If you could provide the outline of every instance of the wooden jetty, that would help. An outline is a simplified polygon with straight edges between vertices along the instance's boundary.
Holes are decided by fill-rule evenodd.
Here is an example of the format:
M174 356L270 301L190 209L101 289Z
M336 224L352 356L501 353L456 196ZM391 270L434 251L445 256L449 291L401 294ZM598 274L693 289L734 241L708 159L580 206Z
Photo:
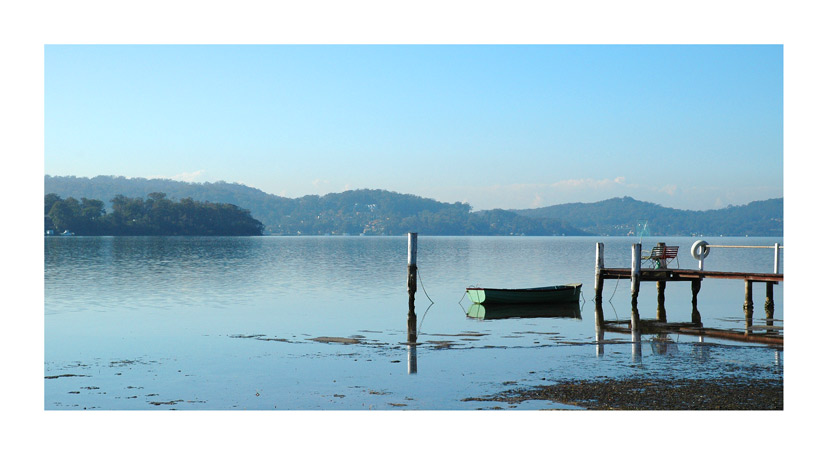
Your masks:
M699 270L685 269L674 269L663 267L661 262L656 262L657 268L642 268L641 243L632 244L631 264L630 268L607 268L604 264L604 244L599 242L596 246L595 275L595 320L597 329L616 331L640 332L644 329L696 334L700 336L718 337L775 344L781 344L781 327L771 326L764 335L756 333L761 327L752 325L753 311L753 283L765 283L766 296L765 303L766 318L772 322L774 309L773 286L783 281L783 273L778 273L779 253L779 244L775 245L776 252L774 273L708 271L703 269L703 260L709 251L707 242L698 242L694 246L693 257L699 259ZM723 330L703 329L697 299L703 279L718 279L742 280L745 284L745 299L743 309L746 316L746 328L744 333ZM629 279L631 283L631 317L629 321L605 321L602 306L603 282L607 279ZM691 295L691 323L667 324L664 297L667 282L690 281ZM641 282L655 282L657 287L657 320L642 324L638 310L638 296ZM668 251L670 247L660 244L652 251ZM697 251L697 244L702 247Z

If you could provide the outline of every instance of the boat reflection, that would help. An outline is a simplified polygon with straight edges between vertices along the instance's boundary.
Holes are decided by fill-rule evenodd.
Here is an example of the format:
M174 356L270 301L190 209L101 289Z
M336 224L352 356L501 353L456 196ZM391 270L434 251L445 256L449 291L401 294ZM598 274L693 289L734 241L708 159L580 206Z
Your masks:
M579 302L570 302L564 303L557 302L549 304L541 304L537 303L525 304L490 305L475 303L467 310L467 316L471 318L490 320L495 319L520 318L568 318L581 319L581 312Z

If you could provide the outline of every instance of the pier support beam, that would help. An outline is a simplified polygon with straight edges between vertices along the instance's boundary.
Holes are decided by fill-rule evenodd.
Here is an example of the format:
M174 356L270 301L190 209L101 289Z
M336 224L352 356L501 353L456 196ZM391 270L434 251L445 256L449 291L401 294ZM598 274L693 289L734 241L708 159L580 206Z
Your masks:
M692 296L691 301L692 309L691 316L691 320L693 323L700 324L701 322L701 317L697 307L698 301L697 297L701 287L701 279L695 279L691 281L691 288Z
M603 279L601 271L604 267L604 244L599 242L596 246L595 275L595 281L594 285L595 293L595 325L597 329L603 327L604 322L604 318L602 305Z
M640 321L638 307L638 298L640 285L641 263L641 243L632 244L631 271L631 329L634 333L640 330Z
M657 281L657 320L660 322L666 322L667 320L665 305L665 295L666 281Z

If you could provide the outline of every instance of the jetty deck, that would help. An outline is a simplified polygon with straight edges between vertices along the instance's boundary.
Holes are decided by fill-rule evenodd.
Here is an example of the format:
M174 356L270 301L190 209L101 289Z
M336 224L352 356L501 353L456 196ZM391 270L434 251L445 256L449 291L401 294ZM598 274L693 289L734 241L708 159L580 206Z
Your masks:
M597 329L638 333L645 331L665 331L782 345L782 327L773 325L774 304L773 293L774 286L784 281L784 275L778 271L780 245L774 245L775 255L774 273L713 271L703 270L702 261L707 254L703 249L708 245L703 245L701 250L704 254L695 253L694 258L701 259L698 270L688 269L674 269L666 267L642 268L641 243L632 245L631 268L610 268L604 266L604 243L596 243L595 275L595 320ZM697 298L703 279L717 279L742 280L745 286L745 299L743 307L745 315L746 326L744 331L737 331L703 328L699 311ZM631 318L625 321L604 321L602 299L604 279L629 279L631 284ZM665 290L667 282L690 282L692 295L691 302L691 322L667 323L665 304ZM639 316L638 307L639 287L642 282L657 282L657 318L653 321L642 321ZM765 283L766 295L764 308L768 327L753 326L753 283ZM668 251L663 244L658 244L662 251Z
M687 269L654 269L642 268L638 279L641 281L688 281L699 280L707 278L718 279L734 279L755 282L768 282L775 283L782 282L784 278L783 274L773 273L739 272L707 271ZM604 279L631 279L633 272L630 268L603 268L599 270L601 275Z

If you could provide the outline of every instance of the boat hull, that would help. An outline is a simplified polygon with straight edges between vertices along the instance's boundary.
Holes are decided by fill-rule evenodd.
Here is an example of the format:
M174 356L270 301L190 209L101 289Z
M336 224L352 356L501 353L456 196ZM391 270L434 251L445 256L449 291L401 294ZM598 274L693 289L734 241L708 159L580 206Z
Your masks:
M467 288L467 294L473 303L485 305L491 307L498 305L537 305L579 302L582 283L564 285L534 288L514 289L479 288L475 287Z

